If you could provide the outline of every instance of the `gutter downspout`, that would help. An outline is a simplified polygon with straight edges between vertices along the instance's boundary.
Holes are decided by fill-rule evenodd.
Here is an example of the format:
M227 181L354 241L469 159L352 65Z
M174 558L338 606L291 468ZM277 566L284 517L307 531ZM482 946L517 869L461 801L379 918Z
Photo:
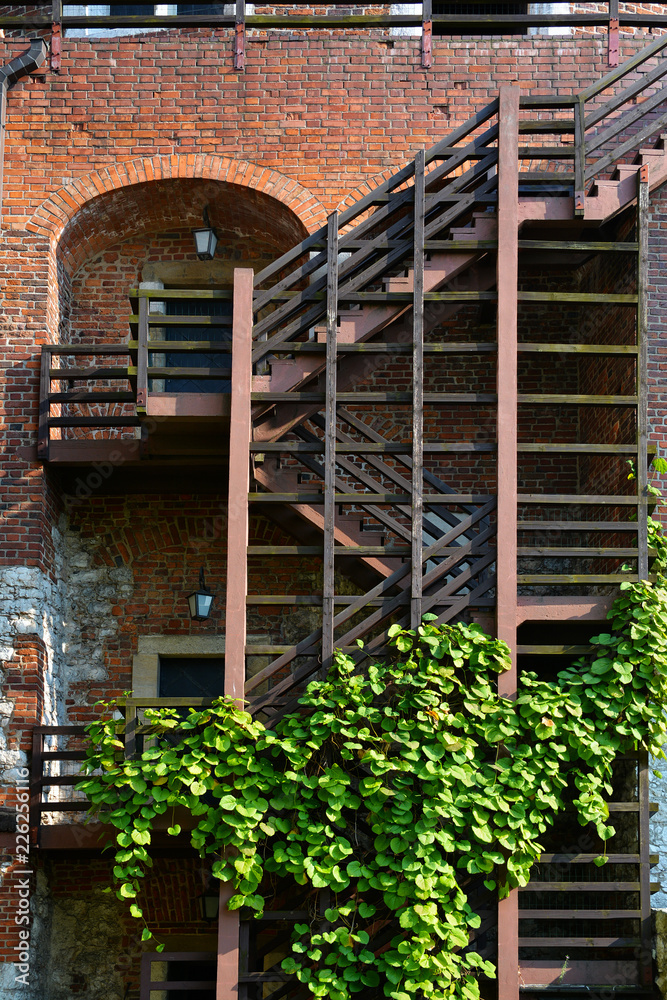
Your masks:
M0 232L2 228L3 184L4 177L4 159L7 95L8 89L22 77L42 64L46 60L47 46L43 38L30 39L30 48L25 52L11 60L6 66L0 67Z

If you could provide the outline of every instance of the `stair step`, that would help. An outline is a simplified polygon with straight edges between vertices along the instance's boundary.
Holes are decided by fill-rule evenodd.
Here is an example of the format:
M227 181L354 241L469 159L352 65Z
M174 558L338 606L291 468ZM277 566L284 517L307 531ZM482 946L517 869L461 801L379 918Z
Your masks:
M623 180L630 176L636 175L639 168L639 164L618 164L615 169L612 175L612 180Z
M654 148L640 148L636 153L633 162L638 165L655 162L662 161L665 156L664 151Z

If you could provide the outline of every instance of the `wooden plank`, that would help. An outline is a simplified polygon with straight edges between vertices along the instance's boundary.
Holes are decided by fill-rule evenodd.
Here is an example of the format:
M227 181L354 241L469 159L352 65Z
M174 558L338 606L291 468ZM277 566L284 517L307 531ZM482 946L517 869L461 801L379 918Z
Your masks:
M568 947L573 948L636 948L640 943L640 938L622 937L522 937L518 941L519 947L564 949Z
M113 344L97 344L93 345L47 345L46 349L54 356L70 355L74 356L87 355L91 356L96 355L110 356L121 355L128 355L131 349L130 344L121 345Z
M390 454L408 455L411 449L411 443L388 442L380 443L368 442L349 444L336 442L336 454L347 455ZM324 451L324 443L300 442L291 441L287 442L252 442L250 446L251 453L274 453L297 454L302 453L319 454ZM425 442L423 448L424 452L432 453L493 452L496 448L495 443L471 442ZM633 455L635 450L633 446L628 446Z
M246 30L245 25L246 19L245 0L236 0L235 13L234 65L234 69L242 72L245 68L245 42Z
M519 249L534 250L564 251L619 252L637 252L637 246L636 242L625 242L619 241L618 243L605 241L564 241L519 239L518 243Z
M78 404L112 402L122 403L127 402L134 402L135 398L135 393L128 390L104 391L84 391L74 390L69 392L55 393L49 393L48 400L49 404L60 403L65 403Z
M207 288L187 289L152 289L136 287L129 290L130 298L140 299L145 298L149 300L153 299L159 301L170 299L183 300L233 300L233 291ZM177 318L182 321L182 316Z
M538 520L532 521L520 520L517 527L521 530L556 531L581 531L590 532L599 531L626 532L637 533L638 527L637 522L609 521L562 521Z
M587 586L595 584L612 584L626 582L637 582L637 574L629 573L587 574L550 574L518 574L518 584L542 585L559 584L581 584Z
M534 291L519 291L517 297L520 302L565 302L591 304L625 304L629 305L636 304L637 298L636 294L622 293L595 293L550 291L546 292Z
M225 609L226 633L224 693L242 706L245 677L247 570L246 548L248 543L249 513L247 499L249 487L249 469L248 444L251 438L251 415L250 392L252 380L251 358L253 329L253 269L237 268L234 272L232 376L230 422L228 510L227 537L227 576ZM238 1000L239 950L239 910L228 910L227 902L234 892L233 884L220 882L216 984L216 1000Z
M356 392L340 392L337 396L338 401L345 404L386 402L412 404L412 392L374 392L358 391ZM323 403L326 395L322 392L252 392L252 402L306 402ZM496 395L492 393L448 393L424 392L424 403L496 403ZM221 376L218 368L217 377ZM567 399L580 397L564 397ZM604 397L590 397L595 399Z
M334 644L334 613L335 579L334 560L335 528L336 452L337 333L338 309L338 213L334 211L328 218L327 254L327 307L325 383L324 474L323 590L322 617L322 662L324 670L328 670L332 663Z
M653 982L652 940L651 889L650 869L651 865L650 852L650 822L651 805L649 801L649 760L646 750L639 750L638 767L638 796L639 818L638 826L640 863L640 899L641 919L640 930L641 940L637 958L640 982L649 988Z
M150 340L147 344L147 348L149 352L177 351L181 352L215 354L225 354L230 355L232 350L231 341L227 343L222 343L214 341L176 341Z
M238 1000L240 933L239 910L228 910L227 903L235 891L233 884L219 882L219 901L217 947L217 959L215 993L216 1000ZM234 269L238 271L251 269ZM252 300L250 296L250 310ZM248 313L252 318L252 311Z
M597 345L520 343L518 347L519 352L528 353L574 353L610 355L617 354L637 354L638 348L633 345Z
M534 892L638 892L641 884L637 881L586 881L580 882L564 880L552 881L531 880L528 884L520 889L520 893Z
M138 426L140 421L138 416L91 416L64 417L50 418L50 427L119 427L125 427Z
M371 493L363 493L347 492L335 494L335 503L347 503L363 505L367 503L410 504L410 494ZM248 493L248 500L253 503L303 503L314 504L323 502L323 493L270 493ZM463 493L452 495L423 495L424 504L439 504L446 500L448 505L458 507L466 505L485 504L496 498L486 494L474 494Z
M518 549L519 556L578 557L638 557L638 548L634 547L584 546L577 547L541 546L523 546Z
M48 461L49 453L50 431L49 427L50 415L50 405L49 396L51 384L50 376L51 354L49 347L42 347L40 362L39 401L38 433L37 440L37 458L43 461Z
M97 366L93 366L86 368L53 368L49 369L49 376L52 381L56 380L61 381L71 381L89 379L109 379L128 378L130 371L129 365L125 367ZM92 354L96 352L89 351L88 353Z
M612 909L608 910L592 910L560 909L519 909L519 919L535 920L546 919L551 921L559 919L574 920L602 920L635 919L640 917L642 911L633 909L619 910Z
M638 244L636 280L638 293L636 324L636 335L638 350L636 377L637 407L636 470L638 541L639 555L637 570L639 580L648 579L649 568L648 535L648 458L647 454L648 432L648 240L649 214L649 174L648 165L642 165L638 174L637 225Z
M517 681L516 646L517 596L517 383L518 193L518 126L520 89L515 86L500 86L498 176L497 327L498 345L497 378L497 476L498 534L497 545L496 620L497 636L509 645L512 661L512 668L499 676L498 691L501 696L516 698ZM519 1000L518 928L518 892L512 889L507 897L498 901L498 1000Z
M557 394L541 394L519 394L519 403L556 404L589 405L606 405L633 406L637 404L637 396L629 395Z
M596 496L588 494L519 494L518 498L519 504L540 504L549 505L578 504L607 506L628 505L636 506L636 497L624 495L602 495Z
M578 454L588 455L593 454L630 454L635 455L637 450L635 445L621 445L574 443L522 443L518 445L518 452L533 453Z
M412 468L411 491L411 606L410 629L417 629L421 622L422 606L423 497L423 448L424 428L423 415L424 401L423 370L424 358L423 349L424 327L424 257L425 161L424 150L419 150L415 159L413 295L412 413ZM424 0L428 3L430 15L430 0Z
M246 550L248 543L249 519L248 503L249 477L248 445L251 438L251 418L250 391L252 379L251 353L253 316L252 311L253 269L237 268L234 272L233 338L231 388L227 546L227 555L225 681L225 694L241 700L245 681L247 566Z
M574 106L574 148L575 152L574 163L575 178L574 183L574 217L583 217L585 210L585 175L586 153L585 120L585 103L581 96Z

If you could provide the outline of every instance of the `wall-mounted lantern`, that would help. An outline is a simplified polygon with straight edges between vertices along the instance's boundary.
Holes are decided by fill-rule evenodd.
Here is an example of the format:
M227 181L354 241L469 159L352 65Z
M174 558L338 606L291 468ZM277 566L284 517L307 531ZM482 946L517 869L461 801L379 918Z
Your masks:
M197 256L200 260L212 260L214 257L218 239L216 231L210 224L207 207L203 209L203 220L204 226L192 231L195 243L195 248Z
M202 566L199 573L199 588L188 596L189 609L192 620L199 621L207 620L209 617L214 597L211 591L206 587L204 579L204 571Z
M219 911L219 890L216 879L216 885L208 887L198 898L201 916L203 920L210 921L217 919Z

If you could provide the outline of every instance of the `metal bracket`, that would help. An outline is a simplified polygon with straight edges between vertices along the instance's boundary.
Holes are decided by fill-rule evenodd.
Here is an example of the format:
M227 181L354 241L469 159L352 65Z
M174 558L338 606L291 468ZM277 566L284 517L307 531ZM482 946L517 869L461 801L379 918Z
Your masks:
M432 20L422 22L422 68L432 68Z
M608 36L608 63L610 67L617 67L619 64L619 17L614 17L609 19Z
M50 66L52 71L56 73L60 73L61 63L61 51L62 29L60 22L52 24L52 31L50 53Z
M245 70L245 24L237 22L235 28L234 70Z

